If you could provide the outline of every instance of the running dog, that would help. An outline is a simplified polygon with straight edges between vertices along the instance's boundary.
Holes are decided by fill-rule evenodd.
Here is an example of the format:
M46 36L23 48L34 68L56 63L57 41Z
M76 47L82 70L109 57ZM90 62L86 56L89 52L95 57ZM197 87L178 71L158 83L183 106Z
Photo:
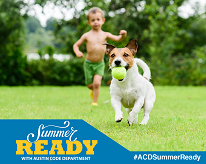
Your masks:
M119 80L114 78L112 79L110 87L111 103L115 111L115 122L121 122L123 118L123 114L121 110L121 103L125 107L127 112L129 115L128 120L128 124L131 125L136 124L138 120L138 114L141 108L144 107L144 116L142 121L139 125L146 125L149 119L149 114L152 108L155 101L156 97L155 91L153 85L149 81L151 77L150 69L145 62L140 59L134 57L137 51L138 46L135 39L129 42L124 48L117 48L111 44L105 43L106 47L106 53L109 57L109 65L111 69L115 67L119 67L121 66L125 67L126 71L126 76L122 79ZM144 72L143 76L139 74L137 64L142 68Z

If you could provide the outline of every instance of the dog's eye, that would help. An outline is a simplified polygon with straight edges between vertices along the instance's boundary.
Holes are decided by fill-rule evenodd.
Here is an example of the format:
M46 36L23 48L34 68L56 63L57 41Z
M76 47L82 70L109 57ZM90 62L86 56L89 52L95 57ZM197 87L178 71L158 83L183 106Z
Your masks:
M112 58L116 56L114 55L113 53L111 56Z
M130 56L129 55L125 53L123 56L126 57Z

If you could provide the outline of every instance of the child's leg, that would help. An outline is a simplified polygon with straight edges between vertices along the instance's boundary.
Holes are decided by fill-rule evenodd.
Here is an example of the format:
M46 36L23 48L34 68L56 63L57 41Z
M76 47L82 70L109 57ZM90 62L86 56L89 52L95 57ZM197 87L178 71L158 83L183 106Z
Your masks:
M101 75L96 75L98 74L94 75L93 84L93 102L97 102L99 96L101 83L102 77Z
M86 86L91 90L93 90L93 84L89 84L89 85Z
M102 77L101 75L94 75L93 82L92 84L87 85L87 86L91 91L92 89L93 95L93 102L97 102L100 91L100 89Z
M93 84L90 84L86 86L91 90L90 95L91 99L93 99Z
M85 73L85 83L86 83L88 88L91 90L90 95L90 96L93 100L92 106L93 104L97 105L97 101L99 96L101 83L102 78L104 74L104 61L98 63L94 63L88 62L85 61L84 69Z

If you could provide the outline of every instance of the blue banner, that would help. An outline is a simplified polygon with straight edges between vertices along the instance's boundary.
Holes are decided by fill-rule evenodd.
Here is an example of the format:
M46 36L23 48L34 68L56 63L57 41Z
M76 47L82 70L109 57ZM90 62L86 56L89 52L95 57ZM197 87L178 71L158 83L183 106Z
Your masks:
M181 162L190 163L206 163L206 152L197 151L173 152L169 151L163 152L158 151L150 152L131 152L126 149L99 131L84 121L82 120L0 120L0 163L5 164L19 163L17 164L43 163L91 163L89 164L102 162L113 163L172 163L176 162L183 163Z

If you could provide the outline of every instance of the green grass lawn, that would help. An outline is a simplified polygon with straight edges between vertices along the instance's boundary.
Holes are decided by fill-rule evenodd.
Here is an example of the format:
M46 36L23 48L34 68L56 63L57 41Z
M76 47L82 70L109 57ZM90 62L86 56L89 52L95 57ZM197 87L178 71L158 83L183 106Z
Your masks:
M91 107L91 99L89 96L89 91L85 86L71 87L55 87L51 86L35 87L8 87L0 86L0 119L82 119L117 142L124 147L131 151L202 151L206 151L206 87L183 87L155 86L157 96L155 104L150 114L150 120L146 126L137 126L139 125L128 126L127 119L127 114L124 107L122 107L124 118L121 123L116 123L114 120L114 111L110 103L104 103L108 100L110 100L109 87L101 87L101 93L99 99L99 107ZM143 110L141 110L139 114L139 123L143 117Z

